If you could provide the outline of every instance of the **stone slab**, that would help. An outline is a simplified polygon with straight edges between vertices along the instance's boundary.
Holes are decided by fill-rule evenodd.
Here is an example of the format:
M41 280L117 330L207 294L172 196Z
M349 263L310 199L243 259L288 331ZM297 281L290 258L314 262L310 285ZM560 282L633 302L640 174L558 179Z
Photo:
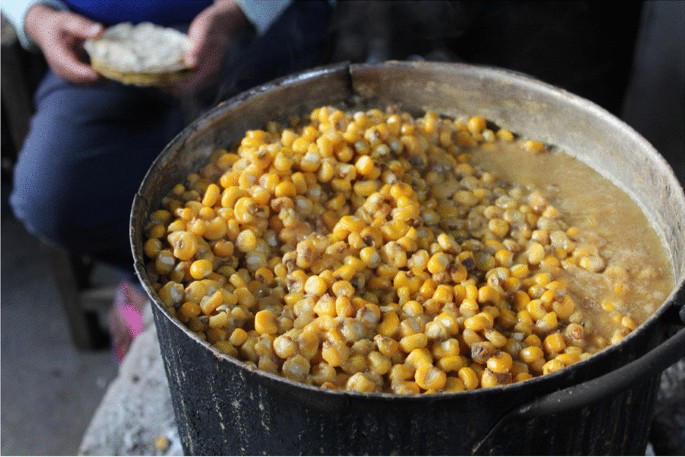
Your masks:
M121 365L117 377L111 382L84 435L79 450L79 455L183 455L182 447L179 439L162 358L150 308L145 311L145 331L134 340L127 355Z

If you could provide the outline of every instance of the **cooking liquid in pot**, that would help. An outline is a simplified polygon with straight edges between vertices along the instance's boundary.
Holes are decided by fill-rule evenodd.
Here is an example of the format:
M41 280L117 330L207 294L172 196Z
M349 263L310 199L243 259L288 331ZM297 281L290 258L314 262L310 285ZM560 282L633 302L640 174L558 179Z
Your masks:
M147 270L158 296L169 312L220 351L266 371L325 388L410 394L467 390L517 382L565 368L622 339L655 311L672 288L672 273L665 249L637 205L607 180L571 156L547 150L540 142L515 140L510 131L493 129L480 117L451 121L430 113L419 119L392 110L350 114L328 107L314 110L307 122L284 127L272 122L265 131L249 131L234 152L216 150L208 165L171 190L161 209L151 214L145 247Z
M575 245L582 249L583 245L599 247L598 253L604 262L604 267L595 272L564 261L558 275L568 281L568 289L577 304L592 317L591 322L584 325L602 338L616 343L625 332L616 328L618 320L629 317L639 324L651 316L672 290L673 278L670 262L662 242L637 204L616 186L587 165L565 153L559 151L540 154L521 151L519 145L498 143L495 150L489 147L472 151L472 163L511 183L523 183L530 188L539 189L562 213L561 219L580 231Z

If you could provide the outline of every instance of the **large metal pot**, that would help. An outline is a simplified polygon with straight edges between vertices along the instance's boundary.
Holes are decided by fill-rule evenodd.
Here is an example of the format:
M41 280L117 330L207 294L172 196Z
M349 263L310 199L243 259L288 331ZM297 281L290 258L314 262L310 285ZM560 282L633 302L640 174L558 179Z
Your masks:
M330 454L642 454L645 448L660 372L685 354L685 313L681 307L685 274L685 196L671 169L657 152L631 128L588 101L525 76L497 69L456 64L390 62L376 65L339 65L311 70L267 84L221 104L188 127L169 144L150 169L133 204L131 238L138 276L153 301L154 315L183 447L187 454ZM362 101L380 106L400 102L405 109L433 110L446 115L479 114L520 134L560 146L612 180L640 204L669 249L677 287L657 313L617 345L565 370L518 384L460 393L425 396L402 396L324 391L246 368L240 361L222 355L168 315L154 292L144 267L143 228L148 216L174 184L183 180L188 171L200 168L214 147L234 144L245 130L264 125L266 121L303 113L318 105Z

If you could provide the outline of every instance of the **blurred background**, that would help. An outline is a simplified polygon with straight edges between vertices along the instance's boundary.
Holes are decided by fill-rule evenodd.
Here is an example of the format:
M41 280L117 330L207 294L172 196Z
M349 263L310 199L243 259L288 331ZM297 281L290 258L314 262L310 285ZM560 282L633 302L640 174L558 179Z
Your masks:
M498 66L523 72L592 100L626 121L655 146L670 164L681 181L685 183L685 1L621 2L620 7L608 2L560 2L338 1L331 29L330 49L324 62L379 62L392 59L464 62ZM103 331L117 278L106 266L67 256L40 244L15 220L7 204L16 153L30 113L9 108L31 103L18 88L35 85L41 73L41 59L18 51L12 29L2 21L2 141L1 338L1 453L17 455L75 455L85 430L109 383L117 375L117 367L109 347L107 334ZM671 436L659 436L650 451L659 454L683 454L685 438L675 431ZM676 409L669 415L685 423L685 381L659 407Z

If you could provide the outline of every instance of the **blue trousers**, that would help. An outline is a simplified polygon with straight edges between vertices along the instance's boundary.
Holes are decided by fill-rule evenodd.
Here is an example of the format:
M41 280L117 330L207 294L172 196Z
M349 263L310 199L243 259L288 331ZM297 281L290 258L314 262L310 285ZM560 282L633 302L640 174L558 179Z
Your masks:
M156 89L131 87L109 82L91 86L72 85L48 71L35 94L36 111L14 172L14 186L10 199L12 210L30 232L45 241L63 247L76 254L87 254L115 266L126 276L133 276L133 260L128 240L129 216L134 195L151 163L169 142L186 124L178 100ZM327 2L303 2L295 1L283 14L267 33L260 37L243 35L235 41L243 47L234 46L229 53L224 77L214 92L221 94L208 101L213 103L271 79L318 64L327 44L330 11Z

